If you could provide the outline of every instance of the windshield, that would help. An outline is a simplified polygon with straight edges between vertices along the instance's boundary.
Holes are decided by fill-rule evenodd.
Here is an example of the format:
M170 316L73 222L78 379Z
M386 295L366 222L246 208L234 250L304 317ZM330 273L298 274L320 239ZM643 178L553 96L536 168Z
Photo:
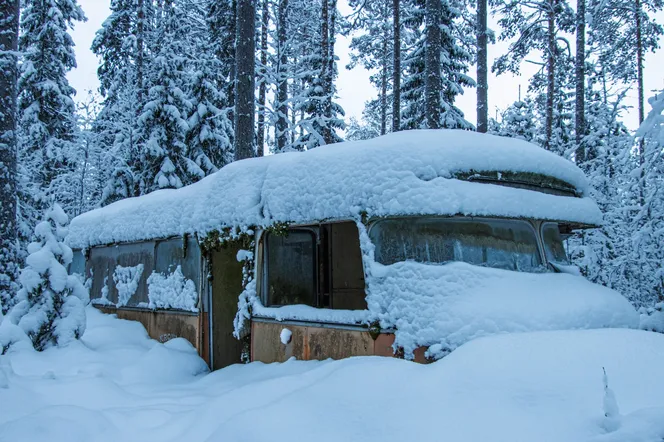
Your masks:
M542 239L546 256L548 262L565 265L570 265L570 263L560 234L558 225L555 223L545 223L542 227Z
M543 272L542 262L538 248L536 233L533 227L525 221L511 220L443 218L425 217L411 217L377 221L370 230L370 236L375 246L375 258L377 262L388 265L401 261L412 260L425 263L444 263L459 261L481 266L527 272Z

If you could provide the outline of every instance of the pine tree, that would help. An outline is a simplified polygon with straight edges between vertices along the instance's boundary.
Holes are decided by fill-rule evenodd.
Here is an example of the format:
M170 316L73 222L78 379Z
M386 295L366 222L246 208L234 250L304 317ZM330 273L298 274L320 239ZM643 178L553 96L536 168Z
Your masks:
M574 21L574 14L565 0L541 0L525 3L505 0L499 3L498 11L502 17L498 20L502 29L501 40L514 40L510 45L508 53L501 56L495 61L492 70L499 75L506 72L519 73L520 64L524 61L525 57L534 50L539 51L542 57L541 68L538 78L545 77L544 113L545 117L543 145L546 149L553 149L556 106L556 91L561 89L556 85L556 72L557 62L560 57L564 56L566 48L561 48L560 43L565 40L558 37L560 32L571 31Z
M488 9L488 0L477 0L477 27L476 31L477 47L477 131L483 133L488 132L488 51L487 44L489 39L487 23Z
M193 83L191 87L191 111L188 118L189 129L186 136L186 141L188 156L202 171L205 175L209 175L233 160L232 141L233 127L228 115L228 109L224 109L227 100L222 91L213 80L217 72L221 69L220 62L214 57L200 60L193 76Z
M251 0L237 0L235 61L236 65L235 80L236 87L235 92L235 159L239 160L255 156L255 135L254 131L255 101L254 97L255 89L255 3Z
M472 125L465 120L463 112L454 105L456 96L463 93L464 86L475 86L474 80L465 74L471 58L470 54L461 44L468 38L461 35L464 31L459 22L459 10L451 1L441 0L440 23L441 50L440 59L440 100L434 100L440 107L440 122L436 127L449 128L472 129ZM403 106L402 117L403 115L402 128L409 129L428 127L427 120L430 116L426 108L426 76L425 47L427 38L424 33L425 11L421 0L413 0L412 4L404 10L405 46L410 48L404 59L405 80L401 89L401 95Z
M155 44L158 50L150 64L148 76L150 87L148 91L147 100L143 105L138 119L135 137L140 153L140 194L163 188L179 188L205 176L205 172L193 161L188 158L185 140L189 127L186 117L192 106L183 87L188 83L185 70L186 62L178 36L182 19L172 2L166 2L159 13Z
M522 100L518 100L508 107L502 114L502 119L498 128L493 130L497 135L521 139L531 142L535 139L537 132L535 109L533 101L529 98Z
M351 51L349 69L361 64L367 70L377 72L369 76L370 82L379 90L380 114L380 134L385 134L388 130L388 120L391 114L392 104L388 98L393 93L392 84L394 80L393 69L393 55L390 50L394 40L393 33L394 29L391 23L393 13L391 5L385 0L361 1L356 0L349 2L350 6L357 10L349 19L352 25L351 30L357 30L351 41L350 47Z
M30 187L21 190L24 200L22 215L27 225L34 225L36 215L54 195L53 182L60 176L69 174L76 168L70 159L76 134L75 104L72 98L76 91L70 86L66 76L67 72L76 66L73 41L68 32L75 22L86 20L83 12L75 0L27 0L22 14L19 46L23 54L19 84L19 107L21 131L20 140L20 154L26 176L23 183Z
M63 346L76 339L80 338L85 330L86 320L84 308L90 297L77 276L67 274L66 266L72 261L72 250L63 242L67 232L66 225L68 221L67 216L59 205L56 204L45 213L45 219L36 226L35 233L37 240L29 245L26 266L21 273L20 280L22 287L17 296L19 300L10 316L28 336L36 349L40 351L54 345Z
M334 80L336 73L334 50L334 44L336 29L336 17L337 13L334 0L321 0L320 5L320 17L310 22L310 26L320 22L320 29L313 29L309 37L298 44L294 51L300 51L302 56L299 60L300 67L295 77L302 79L302 88L292 95L294 103L294 112L300 114L300 118L293 129L299 132L292 147L298 150L304 150L331 143L341 141L335 130L345 128L343 118L344 112L341 106L334 102L336 91ZM308 16L303 14L300 18L300 23L304 22L303 18Z
M0 318L11 308L17 273L16 265L18 232L16 223L17 211L17 140L16 133L17 62L20 5L18 0L0 0L0 184L0 255Z

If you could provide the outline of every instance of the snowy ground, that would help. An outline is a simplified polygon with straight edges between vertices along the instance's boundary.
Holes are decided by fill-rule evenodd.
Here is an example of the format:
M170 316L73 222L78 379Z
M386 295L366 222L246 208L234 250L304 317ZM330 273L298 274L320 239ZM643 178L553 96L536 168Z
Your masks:
M425 366L397 359L364 357L338 361L237 365L210 374L187 342L178 339L163 345L148 339L141 324L115 319L88 308L88 328L81 342L41 353L19 348L0 358L0 441L92 442L97 441L346 441L591 441L661 441L664 436L664 334L619 329L512 334L479 339L462 346L440 362ZM604 418L602 366L606 371L622 415L614 419Z

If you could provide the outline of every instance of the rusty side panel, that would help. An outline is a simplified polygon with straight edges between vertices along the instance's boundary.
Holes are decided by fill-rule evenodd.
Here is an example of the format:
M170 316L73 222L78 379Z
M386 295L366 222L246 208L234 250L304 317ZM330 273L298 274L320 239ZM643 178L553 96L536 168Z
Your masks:
M284 361L291 357L301 360L341 359L353 356L364 356L373 355L373 347L374 343L368 332L361 331L293 325L288 325L277 323L252 322L252 360L267 363ZM280 337L281 331L285 328L292 332L291 342L285 345L281 342Z
M341 359L354 356L373 356L395 357L392 346L395 338L393 334L387 333L380 334L374 342L368 332L363 331L300 325L283 324L276 322L259 322L253 321L251 330L251 353L252 361L258 361L266 363L283 362L292 357L301 360L308 360ZM424 355L427 347L419 347L414 352L414 361L418 363L429 363ZM292 334L290 343L284 345L280 339L282 329L289 329Z
M145 266L136 291L129 301L127 306L135 306L142 302L148 303L147 280L154 268L155 253L155 242L141 242L101 247L95 247L90 250L90 257L86 264L86 274L90 274L91 269L93 277L91 292L93 298L99 298L105 284L108 288L108 300L115 304L118 300L118 294L113 277L116 266L131 267L141 263Z
M242 274L243 264L237 260L237 254L241 247L240 243L231 243L226 246L211 252L209 258L210 272L212 276L211 284L212 290L212 300L210 308L212 315L212 353L213 369L223 368L232 364L241 362L242 342L233 336L235 315L237 311L238 298L243 289L242 282Z
M161 342L164 342L175 337L181 337L186 339L201 353L200 345L197 339L198 333L199 320L198 315L180 313L164 312L144 310L137 310L117 309L113 307L109 307L95 306L102 312L116 314L119 319L131 320L139 322L144 326L147 332L150 337Z

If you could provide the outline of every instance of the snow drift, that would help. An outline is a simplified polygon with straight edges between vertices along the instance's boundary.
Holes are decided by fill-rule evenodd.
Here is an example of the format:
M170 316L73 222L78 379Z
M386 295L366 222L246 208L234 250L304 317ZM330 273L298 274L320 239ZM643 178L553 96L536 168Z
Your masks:
M179 339L164 345L149 339L140 324L119 320L88 308L88 323L82 341L40 353L16 348L0 359L0 371L6 380L0 387L0 441L163 441L289 441L298 440L337 441L416 441L579 442L627 441L654 442L664 438L664 380L661 375L664 358L664 335L650 332L618 329L525 333L481 338L467 343L442 360L426 366L392 358L360 357L337 361L289 361L285 363L236 365L207 375L203 362ZM604 408L603 367L619 409L613 429L607 430Z

